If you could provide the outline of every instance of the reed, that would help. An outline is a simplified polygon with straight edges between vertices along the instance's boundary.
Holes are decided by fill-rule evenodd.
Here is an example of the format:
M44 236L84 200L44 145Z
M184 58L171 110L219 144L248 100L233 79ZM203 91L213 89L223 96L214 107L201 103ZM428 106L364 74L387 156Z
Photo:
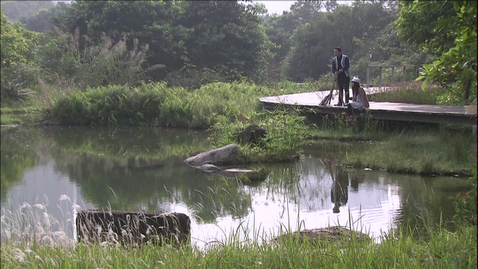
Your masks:
M476 160L473 156L475 153L476 143L475 139L466 133L444 132L438 135L427 132L413 132L409 133L400 133L392 134L383 141L379 142L374 142L357 146L355 151L352 147L344 157L344 163L360 167L368 167L374 169L383 169L393 172L418 173L422 174L471 175L471 167L476 167Z
M421 82L411 81L409 82L403 82L397 83L393 86L398 88L397 90L381 92L382 93L373 94L369 96L369 101L384 102L393 102L404 103L423 104L435 105L439 103L439 98L443 93L443 89L439 87L432 85L429 86L424 90L421 89Z
M53 107L51 111L52 116L63 120L69 124L89 124L119 126L168 126L198 128L208 128L218 121L219 116L225 117L232 120L242 114L249 114L261 110L258 98L264 96L273 94L274 90L269 88L247 83L222 83L218 82L205 85L198 90L190 91L181 87L168 88L165 83L144 84L138 87L116 86L89 88L84 92L74 92L58 100Z
M425 226L426 236L414 236L410 232L414 228L405 226L395 229L381 235L377 244L353 236L328 243L316 244L311 240L296 240L296 234L291 233L290 226L282 226L280 234L285 234L279 245L273 242L271 233L253 225L239 224L237 228L229 232L224 231L226 239L222 241L212 242L205 248L194 246L183 246L176 248L149 244L139 247L125 247L120 245L100 244L78 244L65 237L50 237L46 234L53 233L53 229L49 230L45 229L45 223L42 219L52 220L40 205L26 206L19 211L2 211L2 223L1 268L161 268L334 268L387 268L394 267L413 268L429 266L436 268L477 268L477 233L476 226L459 225L453 233L439 226ZM31 226L25 225L26 218L34 218L29 222ZM33 226L37 222L42 225L43 230ZM29 214L27 210L40 210L35 214ZM4 239L8 231L10 235L9 240Z

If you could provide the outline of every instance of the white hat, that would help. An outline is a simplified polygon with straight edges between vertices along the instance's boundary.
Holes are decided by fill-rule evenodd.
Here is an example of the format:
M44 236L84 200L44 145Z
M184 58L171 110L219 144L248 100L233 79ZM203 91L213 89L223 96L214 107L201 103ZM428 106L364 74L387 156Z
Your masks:
M351 81L353 82L360 83L360 78L356 76L355 75Z

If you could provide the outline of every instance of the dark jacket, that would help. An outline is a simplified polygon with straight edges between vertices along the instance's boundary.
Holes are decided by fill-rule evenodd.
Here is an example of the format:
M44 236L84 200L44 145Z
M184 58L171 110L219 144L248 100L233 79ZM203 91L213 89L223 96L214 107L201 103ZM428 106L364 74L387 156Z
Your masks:
M342 55L341 64L344 72L347 77L350 77L349 67L350 67L349 59L347 55L343 54ZM335 55L332 62L332 75L334 75L336 71L340 71L336 68L338 67L337 58Z

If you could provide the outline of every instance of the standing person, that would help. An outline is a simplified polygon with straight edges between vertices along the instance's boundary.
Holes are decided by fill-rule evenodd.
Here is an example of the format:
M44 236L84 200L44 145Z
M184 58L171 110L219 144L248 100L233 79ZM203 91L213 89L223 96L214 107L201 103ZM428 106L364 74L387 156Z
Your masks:
M360 80L358 77L354 76L352 80L352 89L353 95L352 100L348 105L348 111L349 115L353 115L353 109L356 109L369 108L369 102L366 94L364 90L360 85Z
M344 90L345 92L345 102L348 103L349 101L349 90L350 76L349 67L350 65L348 55L342 54L342 50L339 46L334 49L334 57L332 63L332 73L336 82L337 82L339 90L339 101L335 106L344 106L343 100Z

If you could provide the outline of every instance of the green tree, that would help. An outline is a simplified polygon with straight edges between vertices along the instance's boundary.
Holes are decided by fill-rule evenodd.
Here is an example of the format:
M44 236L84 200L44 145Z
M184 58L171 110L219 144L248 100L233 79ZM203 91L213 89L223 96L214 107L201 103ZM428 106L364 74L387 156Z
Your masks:
M265 13L263 5L241 4L235 1L186 1L181 3L184 8L184 15L178 23L193 31L185 42L190 63L200 68L219 69L223 67L229 70L233 70L244 76L258 79L264 77L270 53L271 43L266 34L261 15Z
M417 45L422 49L434 55L437 59L432 63L424 66L423 75L418 79L424 79L423 88L430 82L437 82L443 85L453 85L446 87L447 91L441 100L442 103L467 103L476 99L477 83L476 77L477 59L477 20L476 16L477 10L477 1L439 1L415 2L401 1L399 17L396 22L399 35L402 39Z
M22 18L33 16L43 9L47 9L52 7L55 5L53 1L1 1L1 9L11 22L15 22L20 20Z
M74 33L74 29L79 28L81 38L86 35L94 42L98 42L103 32L116 41L126 36L129 40L138 39L140 44L150 45L147 60L150 65L159 64L165 64L169 71L177 71L187 65L192 65L199 69L207 68L232 70L243 76L261 78L266 69L269 56L271 43L267 37L260 15L265 12L263 5L257 5L232 1L137 1L129 2L107 1L96 2L90 1L78 1L72 3L64 15L55 24L64 32ZM164 79L164 74L157 73L154 80ZM128 50L134 45L130 41Z
M20 23L10 23L7 18L2 9L1 16L1 67L7 67L21 63L26 63L31 64L34 59L34 54L31 49L35 43L35 39L36 35L22 27Z
M396 27L394 27L394 22L392 22L374 36L363 40L361 49L354 53L353 58L355 59L353 67L353 76L357 75L361 78L366 78L366 67L372 63L385 65L398 66L406 65L407 66L419 66L431 62L430 55L418 49L416 45L413 45L401 40L398 36ZM386 83L392 79L392 72L390 68L383 69L383 81ZM370 77L371 81L378 79L378 73L371 72ZM415 77L410 74L406 77L410 79L415 79ZM416 69L408 68L410 73L415 71ZM398 81L398 75L395 74L395 81Z
M265 22L266 32L273 45L271 49L272 57L269 62L269 70L268 79L271 81L278 81L283 79L283 64L292 46L292 40L291 38L295 29L300 25L299 18L291 12L285 12L281 15L265 16Z
M52 29L53 24L52 21L56 19L60 15L65 13L69 5L68 3L60 2L54 6L41 10L36 14L32 16L26 17L22 17L19 21L23 24L25 28L31 31L40 32L44 33Z
M327 29L331 26L326 17L322 17L321 19L313 23L309 23L299 26L295 31L292 40L293 45L287 57L288 57L286 64L286 76L295 81L301 82L309 78L318 79L320 75L326 73L328 69L327 65L330 57L330 50L333 50L334 45L331 44L335 38L327 34Z
M187 59L183 43L189 32L187 29L180 25L174 24L175 19L182 11L179 5L172 2L160 1L134 1L130 2L110 1L102 1L98 2L88 1L78 1L72 3L64 15L59 18L56 24L63 32L69 32L73 34L78 27L80 34L80 38L84 38L85 34L94 43L100 43L102 34L106 33L108 37L112 38L113 42L117 42L126 36L129 41L127 45L128 50L132 49L134 45L133 40L138 39L140 44L149 44L150 51L147 57L149 65L160 64L165 64L168 68L175 69L180 68L185 60Z
M367 40L372 39L394 19L394 15L393 10L385 8L382 3L355 2L353 6L340 5L331 12L319 12L315 19L309 23L303 24L296 29L292 38L292 47L288 55L286 72L288 77L295 81L302 81L308 78L318 79L322 74L330 72L331 59L333 55L333 47L340 46L344 53L350 56L352 68L355 60L354 54L363 48Z
M27 91L23 90L30 86L36 79L33 68L36 61L36 59L33 47L36 44L37 38L36 34L23 28L20 23L10 23L2 10L1 13L1 53L0 57L1 61L1 88L2 104L7 99L15 99L24 100L27 96Z

